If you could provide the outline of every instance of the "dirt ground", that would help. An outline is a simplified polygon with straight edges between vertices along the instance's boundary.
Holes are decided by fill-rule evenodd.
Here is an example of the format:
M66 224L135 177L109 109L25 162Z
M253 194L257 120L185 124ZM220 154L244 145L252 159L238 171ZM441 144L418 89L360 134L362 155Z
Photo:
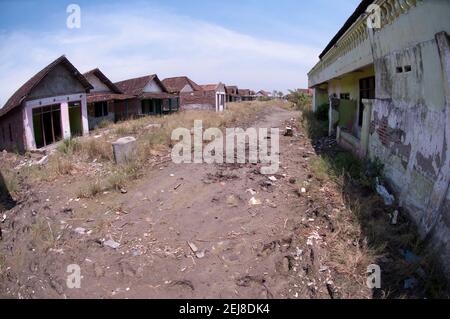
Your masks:
M356 276L340 272L331 262L327 248L334 232L333 221L336 214L343 206L339 196L326 188L316 189L305 187L305 193L299 192L299 183L314 183L314 178L309 172L309 158L314 155L314 149L301 130L296 127L294 137L280 136L280 170L273 181L258 172L261 164L223 165L193 164L173 164L167 155L140 179L127 188L126 193L108 192L92 199L76 198L76 180L59 181L32 191L28 197L6 213L6 219L1 225L4 239L0 241L2 269L0 285L0 296L8 298L341 298L372 298L372 290L366 288L364 270ZM260 115L251 126L283 129L287 125L293 125L298 116L297 112L274 107ZM66 284L67 267L72 264L80 265L81 272L81 288L69 289ZM105 244L110 238L121 245L115 249ZM312 191L320 193L321 203L310 197ZM261 202L257 206L248 202L253 197ZM352 243L345 243L349 249L358 250Z

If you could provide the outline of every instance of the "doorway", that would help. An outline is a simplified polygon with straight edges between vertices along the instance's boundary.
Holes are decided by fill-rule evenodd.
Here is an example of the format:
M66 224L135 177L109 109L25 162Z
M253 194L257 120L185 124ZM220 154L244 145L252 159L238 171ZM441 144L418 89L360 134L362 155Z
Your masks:
M71 133L71 137L82 136L83 131L82 126L82 122L81 103L79 102L71 102L68 107L69 113L69 120Z
M360 94L359 95L359 111L358 126L362 127L364 106L362 102L363 99L375 99L375 77L369 77L360 80L359 83Z
M38 108L33 109L33 123L35 143L37 148L41 148L54 143L58 141L62 138L61 115L60 105L54 105Z

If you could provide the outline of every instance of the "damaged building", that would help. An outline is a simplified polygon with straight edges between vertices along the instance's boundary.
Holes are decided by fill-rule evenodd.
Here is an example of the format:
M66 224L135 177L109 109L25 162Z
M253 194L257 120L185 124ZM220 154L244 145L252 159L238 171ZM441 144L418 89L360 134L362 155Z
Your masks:
M329 135L336 134L338 143L361 157L380 160L385 166L385 176L399 200L399 204L406 210L417 224L423 236L430 239L444 261L450 260L450 90L449 82L450 72L450 47L449 43L450 23L450 1L436 0L398 0L370 1L364 0L320 55L320 60L308 74L310 88L314 88L313 109L329 107ZM450 270L449 262L444 262L449 274Z
M37 150L48 146L60 140L75 136L86 135L89 131L86 96L93 87L88 81L69 61L65 56L61 56L43 69L30 79L14 93L0 110L0 149L14 151Z
M239 90L237 86L226 86L227 100L227 102L237 102L241 101L241 98L239 94Z
M176 95L171 94L160 80L156 74L125 80L115 83L115 84L124 94L133 96L132 99L121 101L116 101L115 106L116 116L122 119L150 115L160 115L175 112L179 110L178 99Z
M226 89L224 83L217 83L219 84L200 85L201 89L200 91L189 92L183 95L183 110L209 110L219 112L226 110Z
M187 101L189 101L189 96L194 92L201 92L202 88L196 83L186 76L182 76L178 77L166 78L162 82L167 89L169 93L173 94L177 96L180 109L186 109L184 108L187 104Z
M88 121L90 130L94 129L103 123L108 123L109 122L113 123L122 119L120 115L124 113L119 109L116 112L116 107L118 108L122 107L127 104L127 101L135 98L133 96L125 94L102 73L99 68L95 69L85 73L84 76L93 87L93 88L87 96Z

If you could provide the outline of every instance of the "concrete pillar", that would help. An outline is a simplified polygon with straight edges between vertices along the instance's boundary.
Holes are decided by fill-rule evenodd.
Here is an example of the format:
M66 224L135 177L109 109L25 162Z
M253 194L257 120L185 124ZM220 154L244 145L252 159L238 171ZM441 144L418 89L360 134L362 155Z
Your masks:
M369 144L370 130L370 126L372 115L373 104L375 100L365 99L363 99L362 102L364 107L363 116L363 121L361 131L360 150L360 154L359 154L362 158L367 156Z
M64 102L60 104L61 119L62 129L62 133L63 139L67 139L71 137L70 123L68 107L68 103L66 102Z
M25 145L27 150L35 150L36 146L34 136L34 130L32 112L32 108L30 107L25 107L23 113L23 119L25 134Z
M89 134L89 124L88 117L87 104L86 95L83 95L82 99L81 100L81 108L82 122L82 126L83 134L84 136Z

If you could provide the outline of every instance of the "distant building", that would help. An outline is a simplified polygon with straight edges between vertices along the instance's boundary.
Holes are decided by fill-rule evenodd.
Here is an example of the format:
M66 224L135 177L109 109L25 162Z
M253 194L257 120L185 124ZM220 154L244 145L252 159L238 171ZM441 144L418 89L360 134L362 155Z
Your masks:
M192 92L199 92L203 89L196 83L190 79L186 76L181 76L177 77L167 78L162 81L162 82L169 92L170 93L178 96L180 109L185 109L186 103L187 103L185 98L187 97L189 102L189 97Z
M239 91L238 92L241 99L241 101L251 101L255 100L256 96L255 97L256 93L254 91L247 89L239 89Z
M241 98L239 94L239 90L237 86L226 86L227 98L227 102L238 102L242 99Z
M183 93L183 105L182 110L210 110L220 112L226 109L226 89L223 83L216 84L200 85L202 91L195 91L191 92Z
M124 103L116 103L116 102L129 100L134 98L134 96L125 94L114 84L97 68L84 74L85 77L93 87L93 88L87 96L88 114L89 127L91 130L96 128L101 123L106 121L109 122L115 122L119 119L115 114L121 114L120 110L116 111L116 107L124 106Z
M136 116L153 115L159 115L178 111L179 107L179 102L177 96L169 93L167 89L159 79L157 74L150 75L121 81L114 84L125 94L133 96L133 99L117 102L118 107L116 107L117 117L123 119Z

